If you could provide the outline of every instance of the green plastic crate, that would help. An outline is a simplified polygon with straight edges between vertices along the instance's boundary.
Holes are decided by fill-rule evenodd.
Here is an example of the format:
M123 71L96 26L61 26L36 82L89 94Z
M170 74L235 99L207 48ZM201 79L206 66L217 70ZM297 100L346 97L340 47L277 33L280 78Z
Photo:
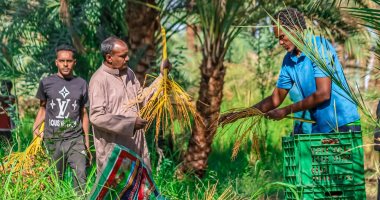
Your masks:
M298 186L324 186L322 187L340 185L361 185L365 183L364 176L363 157L362 138L361 132L350 132L346 133L312 134L293 135L295 137L282 137L283 153L283 170L285 182Z
M351 200L365 200L366 198L365 186L363 185L359 185L355 186L334 186L325 188L323 187L298 187L297 192L301 200L317 200L328 199ZM296 200L296 196L290 190L286 190L285 195L285 199L288 200Z

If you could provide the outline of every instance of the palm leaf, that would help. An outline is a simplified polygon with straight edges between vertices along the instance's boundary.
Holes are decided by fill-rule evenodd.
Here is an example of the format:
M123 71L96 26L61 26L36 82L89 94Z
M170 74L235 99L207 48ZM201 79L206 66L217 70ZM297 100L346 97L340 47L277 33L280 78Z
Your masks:
M235 133L237 138L236 142L234 144L232 155L232 159L235 159L241 145L247 142L250 135L254 143L259 144L257 135L261 135L262 131L262 127L264 120L265 113L263 113L259 110L254 107L249 108L239 109L232 109L222 114L229 117L224 118L219 122L219 126L223 129L218 133L220 134ZM315 123L315 121L289 116L286 116L286 118L309 123ZM259 145L255 145L256 151L259 154Z
M379 9L363 8L346 8L346 10L350 12L350 14L356 17L361 19L365 23L360 23L363 25L374 30L378 30L377 31L373 33L379 34L376 32L380 30L380 11ZM380 6L380 2L376 2L379 4Z

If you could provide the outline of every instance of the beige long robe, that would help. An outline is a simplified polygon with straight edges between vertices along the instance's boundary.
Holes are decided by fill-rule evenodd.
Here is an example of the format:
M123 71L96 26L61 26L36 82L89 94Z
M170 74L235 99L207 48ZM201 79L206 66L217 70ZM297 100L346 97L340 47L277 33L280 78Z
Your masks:
M102 64L100 68L95 72L91 78L89 86L90 114L90 120L93 126L94 138L96 153L97 173L99 174L103 168L105 163L115 144L118 144L127 147L142 157L142 158L149 169L151 168L147 145L143 130L134 131L134 126L139 110L139 106L136 104L126 107L126 102L136 102L137 96L142 90L140 84L132 70L128 68L122 70L112 69L103 64Z

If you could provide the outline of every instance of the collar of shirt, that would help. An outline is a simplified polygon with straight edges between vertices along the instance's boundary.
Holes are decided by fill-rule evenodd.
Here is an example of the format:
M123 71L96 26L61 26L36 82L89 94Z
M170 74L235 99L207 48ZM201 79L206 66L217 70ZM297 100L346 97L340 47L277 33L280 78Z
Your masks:
M69 81L75 78L77 76L72 75L71 77L65 78L58 75L58 73L55 73L57 74L53 74L58 78L66 81Z
M297 63L299 59L305 56L305 55L302 51L301 53L298 57L295 53L291 52L290 55L291 60L296 63Z
M102 66L101 66L104 71L108 73L113 75L120 76L126 74L127 74L128 68L128 67L125 68L120 70L118 69L113 69L107 66L103 63L102 62Z

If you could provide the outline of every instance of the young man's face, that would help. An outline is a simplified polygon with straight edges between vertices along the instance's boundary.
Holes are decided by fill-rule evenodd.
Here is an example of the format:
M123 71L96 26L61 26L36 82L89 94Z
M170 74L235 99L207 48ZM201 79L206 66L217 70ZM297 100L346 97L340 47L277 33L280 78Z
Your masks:
M120 41L118 42L116 42L111 54L108 54L106 58L108 63L110 63L113 69L123 69L127 67L127 64L129 60L128 51L128 47L125 42Z
M275 25L273 28L274 30L275 37L279 40L279 44L288 52L293 52L296 48L296 47L289 39L285 34L279 27Z
M73 52L71 51L66 50L62 50L57 52L57 57L55 63L58 69L58 73L64 77L68 77L72 76L74 67L76 63L76 61L74 58Z

